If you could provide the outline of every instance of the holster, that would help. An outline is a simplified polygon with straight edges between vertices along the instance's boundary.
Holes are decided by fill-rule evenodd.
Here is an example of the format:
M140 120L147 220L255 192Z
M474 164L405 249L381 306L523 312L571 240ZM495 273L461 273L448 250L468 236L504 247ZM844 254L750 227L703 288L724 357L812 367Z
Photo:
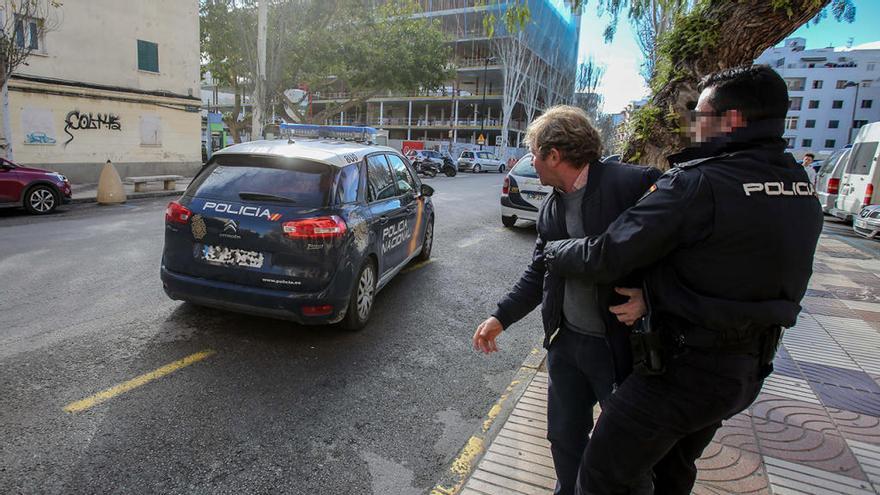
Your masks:
M630 336L634 372L643 375L659 375L665 373L666 369L664 343L660 332L655 329L652 320L652 311L647 286L643 283L643 295L648 312L635 324Z

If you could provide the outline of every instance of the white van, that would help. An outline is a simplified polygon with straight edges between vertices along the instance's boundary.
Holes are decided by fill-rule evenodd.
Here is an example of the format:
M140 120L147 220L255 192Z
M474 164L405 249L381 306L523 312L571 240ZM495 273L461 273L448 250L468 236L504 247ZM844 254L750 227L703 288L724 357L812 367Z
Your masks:
M863 206L874 204L880 192L880 167L878 167L878 144L880 144L880 121L862 127L855 141L840 183L839 195L831 212L834 216L849 221L858 216Z

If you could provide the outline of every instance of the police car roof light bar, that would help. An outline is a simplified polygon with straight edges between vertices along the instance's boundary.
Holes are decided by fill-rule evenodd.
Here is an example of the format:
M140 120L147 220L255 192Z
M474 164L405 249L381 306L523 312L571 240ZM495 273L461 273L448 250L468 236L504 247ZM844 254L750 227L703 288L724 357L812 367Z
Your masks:
M279 128L286 132L289 139L295 137L337 139L342 140L374 143L377 132L376 128L369 127L349 126L334 126L307 124L281 123Z

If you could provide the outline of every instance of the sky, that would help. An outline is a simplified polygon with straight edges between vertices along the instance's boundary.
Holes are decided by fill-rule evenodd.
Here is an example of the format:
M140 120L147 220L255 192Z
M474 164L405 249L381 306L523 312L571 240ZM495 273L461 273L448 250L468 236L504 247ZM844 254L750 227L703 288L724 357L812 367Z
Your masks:
M607 114L620 112L630 101L639 99L648 95L648 89L639 73L642 57L629 23L625 18L621 19L613 42L609 44L605 43L603 36L604 29L608 22L608 17L598 17L594 4L593 8L585 8L582 19L579 49L579 61L584 61L591 55L600 63L606 66L606 71L600 91L604 97L604 110ZM877 28L877 19L880 19L880 0L855 0L856 8L856 18L854 23L839 22L830 17L815 25L811 23L803 26L789 37L802 37L807 39L807 48L818 48L828 46L845 46L850 37L854 38L853 46L880 40L880 32Z

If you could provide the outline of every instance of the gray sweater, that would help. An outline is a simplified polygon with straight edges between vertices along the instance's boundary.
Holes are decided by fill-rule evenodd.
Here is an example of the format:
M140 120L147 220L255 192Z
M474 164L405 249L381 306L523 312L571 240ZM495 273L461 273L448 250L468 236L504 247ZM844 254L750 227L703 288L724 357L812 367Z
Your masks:
M565 327L574 332L603 338L605 334L605 326L598 305L598 295L596 285L585 280L576 278L565 278L563 309L563 319ZM566 229L570 238L582 238L586 236L583 226L583 200L586 188L582 188L567 194L560 193L564 205Z

